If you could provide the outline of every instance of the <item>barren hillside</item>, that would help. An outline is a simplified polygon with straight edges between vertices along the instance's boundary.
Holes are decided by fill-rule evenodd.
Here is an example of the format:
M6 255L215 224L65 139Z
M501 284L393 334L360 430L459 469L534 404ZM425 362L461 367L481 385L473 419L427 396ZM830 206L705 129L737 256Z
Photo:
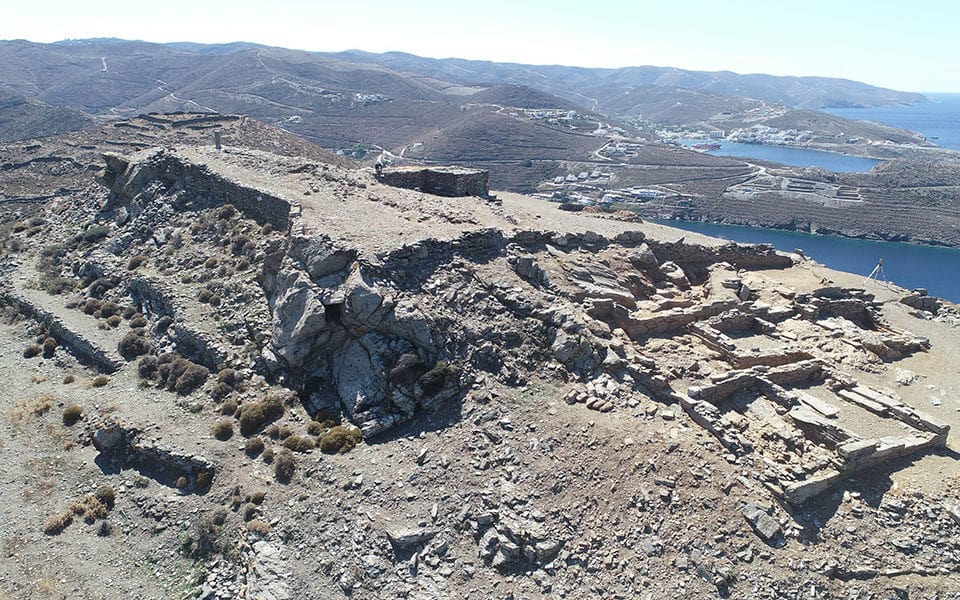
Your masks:
M535 198L513 194L449 197L388 185L374 173L273 128L239 116L150 115L40 142L1 147L5 201L2 260L0 439L1 594L11 597L248 598L714 598L942 598L960 595L960 527L955 434L960 397L956 346L960 312L936 298L874 284L762 246L738 246L613 214L570 213ZM436 176L467 177L469 171L451 169Z

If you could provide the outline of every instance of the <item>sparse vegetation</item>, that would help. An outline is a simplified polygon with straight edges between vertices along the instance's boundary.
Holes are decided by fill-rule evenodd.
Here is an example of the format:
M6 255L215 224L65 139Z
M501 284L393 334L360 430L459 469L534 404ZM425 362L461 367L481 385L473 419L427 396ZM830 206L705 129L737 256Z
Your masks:
M141 315L137 315L132 317L129 323L130 327L135 329L140 328L145 328L148 324L146 319Z
M75 382L76 378L73 374L68 374L64 376L63 380L62 380L64 384L70 384Z
M157 373L160 383L170 391L175 391L181 395L188 395L204 384L209 374L206 368L180 356L172 353L166 353L158 358Z
M265 425L278 419L283 415L285 410L282 402L276 395L269 395L263 399L258 401L244 403L241 407L239 421L241 434L245 436L251 435L261 430Z
M52 358L58 345L57 341L53 337L48 337L43 340L42 349L44 358Z
M220 517L218 512L211 515L206 515L196 520L181 542L180 547L180 553L187 557L199 561L203 561L217 553L227 556L233 555L233 548L229 540L228 536L224 535L222 528L223 520L219 524L215 521Z
M146 331L141 328L126 333L119 343L118 348L121 355L129 361L139 356L151 353L153 350L153 344L145 337Z
M115 328L119 326L122 321L122 317L119 315L113 315L106 320L107 325L111 328Z
M322 452L330 454L338 453L342 454L351 450L362 441L362 434L360 430L351 426L338 425L332 428L321 436L319 442L319 446Z
M45 394L40 394L29 398L18 401L14 406L11 412L11 418L14 423L24 423L30 420L41 417L49 412L55 403L55 397Z
M43 526L43 532L47 535L58 535L64 531L73 521L73 512L68 510L52 517L45 522Z
M108 376L102 374L98 375L91 380L91 386L97 388L104 387L109 383L110 379Z
M221 441L227 441L233 434L233 425L231 421L227 419L222 419L215 424L213 428L213 434L215 438Z
M105 484L98 487L94 493L94 496L105 506L109 509L113 508L115 504L116 494L114 488L107 484Z
M174 484L177 489L182 491L189 487L189 479L185 476L181 476L176 479Z
M268 535L271 529L269 524L265 522L258 519L253 519L247 523L247 530L252 533L262 536Z
M141 378L150 380L156 377L158 369L158 358L154 355L147 355L140 358L138 362L138 373Z
M156 324L154 330L157 334L164 334L173 322L173 318L168 315L164 315L158 319Z
M258 437L254 437L247 440L244 450L246 454L252 458L255 458L264 452L264 443L262 439Z
M282 444L287 449L298 452L306 452L316 447L313 439L309 437L294 434L287 437Z
M22 353L24 358L33 358L40 355L43 350L41 346L37 344L32 344L25 347Z
M287 448L282 448L276 455L274 462L275 474L277 480L284 483L289 482L292 478L295 472L296 465L296 461L292 453Z
M227 416L232 416L237 412L238 406L237 402L231 399L223 402L220 406L218 411L220 415Z
M430 395L435 394L444 388L450 380L458 376L459 372L457 368L444 361L438 361L435 366L422 376L421 376L417 382L424 393Z
M83 416L83 410L81 406L75 404L68 407L63 411L62 418L63 424L67 426L72 426L78 422Z
M127 269L131 271L136 270L147 262L148 257L144 255L135 255L129 259L127 265Z

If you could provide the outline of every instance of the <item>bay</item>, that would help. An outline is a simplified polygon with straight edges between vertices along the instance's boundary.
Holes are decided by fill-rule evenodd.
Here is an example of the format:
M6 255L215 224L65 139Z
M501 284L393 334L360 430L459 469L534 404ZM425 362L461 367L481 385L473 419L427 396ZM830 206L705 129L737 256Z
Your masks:
M960 250L950 248L923 246L903 243L874 241L840 237L815 235L799 232L691 221L657 220L660 224L743 243L769 243L779 250L789 252L801 247L806 255L833 269L868 276L882 258L886 280L909 289L923 287L931 294L960 304Z
M720 149L705 151L710 155L757 159L797 167L820 167L835 172L851 172L856 173L868 171L881 161L873 159L845 155L831 152L787 146L707 140L680 140L685 145L690 145L698 143L720 143Z
M960 93L929 93L925 94L932 101L903 106L859 108L822 109L823 112L846 118L872 121L921 133L933 143L945 148L960 150Z

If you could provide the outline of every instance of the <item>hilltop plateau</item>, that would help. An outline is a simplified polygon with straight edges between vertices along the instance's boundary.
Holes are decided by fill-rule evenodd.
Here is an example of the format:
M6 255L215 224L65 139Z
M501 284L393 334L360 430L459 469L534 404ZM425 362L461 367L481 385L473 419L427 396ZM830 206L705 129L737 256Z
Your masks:
M955 429L960 419L958 308L937 298L835 272L797 254L737 245L641 221L631 212L570 211L538 198L486 189L487 173L463 168L367 168L247 116L181 113L119 119L77 132L0 146L4 215L0 261L0 374L7 387L0 397L0 514L4 559L0 565L0 596L109 598L785 598L944 598L960 594L960 526ZM751 175L744 163L687 153L699 168Z

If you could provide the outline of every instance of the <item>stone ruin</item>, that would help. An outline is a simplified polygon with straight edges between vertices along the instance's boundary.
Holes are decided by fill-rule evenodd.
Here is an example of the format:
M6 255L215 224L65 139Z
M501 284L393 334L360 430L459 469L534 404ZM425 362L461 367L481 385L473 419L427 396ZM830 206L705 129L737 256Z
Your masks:
M425 239L368 253L326 233L304 234L300 203L230 180L163 150L132 162L109 154L102 179L113 191L106 206L120 227L140 227L168 217L172 203L211 208L230 201L246 218L273 225L287 237L264 246L260 278L262 307L244 309L243 320L226 326L270 332L253 369L299 391L309 412L339 411L369 437L463 397L478 375L521 386L532 373L572 382L566 401L601 412L635 409L645 400L681 407L736 457L752 456L763 468L762 481L776 496L798 504L854 473L899 457L945 445L948 425L908 406L892 393L864 386L816 350L822 339L887 362L926 349L928 342L887 325L872 298L861 290L827 287L805 293L751 289L742 275L753 270L790 268L794 259L767 246L707 246L651 240L638 230L607 237L593 232L514 231L477 227L449 240ZM235 348L184 318L194 300L173 292L161 281L141 276L127 279L126 290L145 314L173 317L172 331L178 351L211 369L240 361ZM383 172L383 182L402 181L404 187L440 186L448 193L486 194L486 173L466 170L398 169ZM109 259L92 253L83 268L107 269ZM704 375L696 361L705 355L720 367ZM430 180L426 172L450 175Z
M386 168L380 171L378 177L381 182L391 186L409 189L416 189L429 194L451 197L473 196L485 198L489 196L489 172L485 170L474 169L451 166L435 166L431 167L411 166Z

